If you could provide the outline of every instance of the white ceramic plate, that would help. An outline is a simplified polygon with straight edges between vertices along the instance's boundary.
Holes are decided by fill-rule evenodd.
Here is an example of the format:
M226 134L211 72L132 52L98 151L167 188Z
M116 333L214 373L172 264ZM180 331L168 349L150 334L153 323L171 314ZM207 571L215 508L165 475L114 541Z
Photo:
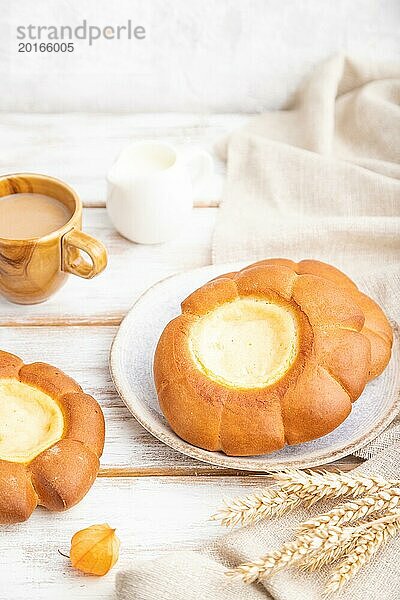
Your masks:
M131 412L141 425L157 438L176 450L202 461L228 468L256 471L273 471L288 467L304 468L319 465L342 458L358 449L376 437L393 419L400 408L400 336L396 329L392 358L384 374L369 384L364 392L354 405L350 415L342 425L328 435L313 441L288 447L268 455L249 457L230 457L220 452L211 452L196 447L182 440L170 428L159 408L152 372L153 357L156 345L162 330L169 321L180 313L180 303L189 293L217 275L242 268L244 264L228 264L205 267L170 277L157 283L143 294L130 310L121 325L112 346L110 358L110 369L117 391Z

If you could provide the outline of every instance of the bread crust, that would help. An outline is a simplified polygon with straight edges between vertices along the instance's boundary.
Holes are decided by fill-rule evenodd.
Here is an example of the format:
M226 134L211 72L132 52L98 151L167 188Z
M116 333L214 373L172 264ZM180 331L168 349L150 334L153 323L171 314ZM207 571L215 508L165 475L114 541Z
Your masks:
M83 392L82 388L72 379L60 370L45 363L24 364L19 357L4 351L0 351L0 379L14 379L44 392L57 402L62 411L64 419L64 429L61 439L38 455L28 463L23 463L0 460L0 523L10 524L24 521L28 519L37 505L41 505L52 511L66 510L79 502L91 487L97 475L99 467L99 459L103 451L105 435L105 426L104 417L100 407L96 400Z
M330 432L343 422L351 411L351 404L359 397L368 381L380 374L390 359L393 332L385 315L377 304L359 291L353 281L335 267L319 261L307 260L298 263L285 259L269 259L252 264L240 271L219 276L192 293L182 303L182 314L168 324L161 335L154 358L154 376L160 406L172 429L181 437L190 443L211 451L222 451L229 455L255 455L273 452L288 444L296 444L318 438ZM262 298L292 309L296 316L299 335L298 353L293 363L280 380L264 388L248 389L233 387L214 381L199 369L193 359L189 345L190 328L199 318L221 305L246 296Z

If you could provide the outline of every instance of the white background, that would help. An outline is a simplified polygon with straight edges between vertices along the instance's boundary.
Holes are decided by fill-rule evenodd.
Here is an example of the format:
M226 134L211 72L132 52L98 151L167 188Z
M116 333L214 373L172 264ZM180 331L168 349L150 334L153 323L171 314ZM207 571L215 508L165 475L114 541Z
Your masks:
M396 0L76 0L0 0L1 15L0 46L1 93L0 98L0 111L54 112L73 111L160 112L164 111L221 112L252 112L280 106L313 64L339 51L373 60L400 59L400 2ZM129 17L135 25L144 25L148 32L146 41L131 41L102 40L89 47L85 42L77 41L74 54L17 54L16 27L20 25L79 25L84 18L94 25L123 25Z

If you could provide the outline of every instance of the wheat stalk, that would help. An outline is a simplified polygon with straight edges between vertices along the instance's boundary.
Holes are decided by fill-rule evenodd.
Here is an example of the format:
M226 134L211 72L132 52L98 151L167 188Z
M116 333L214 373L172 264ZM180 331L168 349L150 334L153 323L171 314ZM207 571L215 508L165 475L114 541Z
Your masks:
M400 528L400 514L396 513L366 524L367 528L358 530L358 535L353 536L353 542L350 546L349 551L343 562L336 567L325 588L325 595L329 595L339 590L355 576L364 565L368 563L380 548L390 537L394 537L398 532Z
M223 507L210 518L226 526L247 525L255 523L262 519L280 516L296 508L303 502L309 506L322 499L343 496L358 497L365 494L371 495L395 485L400 482L390 482L380 477L324 472L312 472L296 470L289 470L274 474L279 483L259 493L224 501Z
M300 555L307 551L307 546L298 539L297 540L283 544L280 550L273 551L257 560L241 564L237 567L226 572L227 577L241 578L246 583L252 583L257 580L264 579L293 564L299 560Z
M211 520L219 521L223 525L228 527L240 525L243 526L256 523L262 519L280 516L298 507L302 502L300 495L289 495L284 491L271 487L259 493L251 494L247 496L224 500L224 507L220 509L217 513L211 516Z
M258 560L244 563L226 573L228 576L241 578L246 583L251 583L257 580L263 580L268 578L287 567L290 567L296 564L302 564L312 556L316 558L322 555L332 556L336 555L339 549L343 551L350 542L353 534L353 528L345 528L333 526L321 530L317 530L311 534L305 533L300 535L293 541L283 544L280 550L273 551L262 557Z
M394 488L382 489L374 494L355 499L347 502L323 514L317 516L302 523L299 527L299 532L311 529L322 527L326 525L339 525L362 520L371 515L380 512L391 512L400 507L400 487L392 487Z
M257 580L261 581L271 577L285 568L296 565L305 570L314 570L336 560L347 552L347 557L335 572L328 584L327 594L343 586L372 556L389 535L394 535L400 527L400 513L397 512L373 521L368 521L355 527L325 526L299 534L295 540L284 544L280 550L273 551L255 561L244 563L226 573L228 576L241 578L245 583L251 583Z
M324 471L316 472L296 470L287 470L274 474L275 478L281 483L280 487L288 493L295 493L299 491L309 496L310 504L326 498L336 498L342 496L346 496L356 498L365 494L371 495L382 489L386 489L400 484L400 481L389 481L377 476L366 476L355 473L350 474L330 472Z

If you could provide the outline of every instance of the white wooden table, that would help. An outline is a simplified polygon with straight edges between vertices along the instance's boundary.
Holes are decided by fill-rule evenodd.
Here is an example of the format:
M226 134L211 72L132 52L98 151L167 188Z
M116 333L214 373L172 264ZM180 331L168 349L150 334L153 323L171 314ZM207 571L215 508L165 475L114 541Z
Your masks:
M21 115L0 113L0 172L35 171L60 177L75 187L85 203L84 230L105 242L109 253L109 266L102 275L89 282L72 277L59 294L45 304L28 307L16 306L0 300L0 347L21 356L25 362L44 360L66 371L100 402L106 418L106 442L98 479L82 502L66 513L50 513L39 507L27 523L0 528L0 600L103 599L113 598L114 573L134 560L150 558L173 549L195 548L201 541L223 533L207 519L225 496L237 495L268 484L269 476L227 471L198 462L177 453L152 437L135 421L115 392L108 369L108 352L119 323L135 298L154 282L172 273L209 264L211 260L211 239L217 211L217 201L207 205L200 199L194 210L190 226L173 242L158 246L141 246L130 243L117 234L109 222L104 205L105 197L104 175L120 149L131 139L158 138L180 145L198 145L210 149L214 141L246 120L244 115L125 115ZM120 560L112 572L103 578L85 576L76 572L59 552L68 553L71 535L86 526L104 521L115 527L121 540ZM360 461L351 457L334 465L349 470Z

